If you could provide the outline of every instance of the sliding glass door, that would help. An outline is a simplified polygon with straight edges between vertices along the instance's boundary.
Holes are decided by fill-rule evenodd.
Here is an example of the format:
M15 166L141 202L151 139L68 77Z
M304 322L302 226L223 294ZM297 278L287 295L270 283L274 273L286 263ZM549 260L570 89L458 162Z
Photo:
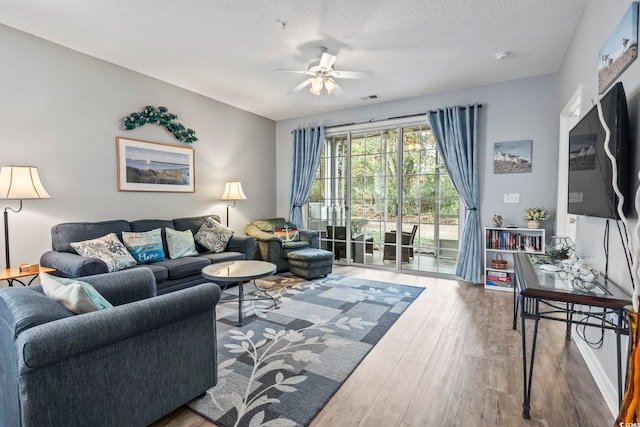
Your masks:
M322 248L333 251L338 262L380 266L399 269L445 273L453 273L457 251L459 201L444 168L440 163L435 142L427 126L384 127L380 129L328 134L322 149L320 165L310 196L308 216L309 227L321 233Z

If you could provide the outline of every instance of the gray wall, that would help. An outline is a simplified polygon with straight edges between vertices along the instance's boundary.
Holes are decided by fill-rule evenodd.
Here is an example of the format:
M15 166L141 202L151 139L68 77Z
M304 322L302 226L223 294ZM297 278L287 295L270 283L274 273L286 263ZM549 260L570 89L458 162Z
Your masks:
M230 226L244 236L243 226L253 218L272 215L275 210L275 122L97 59L76 52L4 26L0 25L0 57L4 59L0 74L2 93L0 97L0 160L2 165L33 165L39 168L41 179L52 198L48 200L26 200L22 213L9 215L12 263L38 262L41 254L51 247L50 227L58 222L153 218L169 219L183 216L218 214L224 219L226 204L219 200L226 180L241 180L248 198L230 211ZM166 106L185 125L194 129L199 140L193 146L195 153L196 193L169 193L117 192L116 136L179 145L178 141L162 127L150 124L132 131L122 131L121 118L147 105ZM17 208L18 202L4 200L2 205Z
M590 109L598 95L598 64L599 52L630 5L630 1L591 0L588 4L558 74L558 95L556 101L557 108L562 109L567 103L578 88L582 85L581 111L583 115ZM603 349L593 350L577 340L592 370L611 406L611 399L615 399L614 388L616 375L615 362L615 344L614 335L606 333ZM631 144L635 166L634 177L638 172L640 163L638 159L640 151L637 147L640 135L639 123L640 115L640 61L636 60L622 75L619 79L623 83L627 98L632 139ZM590 260L602 271L605 267L605 257L603 247L603 239L606 220L578 216L576 251L591 256ZM621 240L614 222L611 221L610 253L608 271L612 280L631 291L630 278L622 251ZM600 337L600 330L589 330L589 339ZM631 226L635 226L637 215L634 211Z
M289 185L291 173L292 139L291 131L300 126L318 125L331 126L346 123L367 121L420 113L447 106L479 103L483 105L479 117L480 212L482 226L489 226L494 212L502 213L505 223L512 222L524 226L523 212L528 206L541 205L551 208L555 205L557 162L557 140L556 79L554 75L542 76L441 94L380 103L359 108L328 113L277 122L277 207L279 216L287 216L289 203ZM512 174L493 174L493 153L495 143L514 140L533 140L532 157L532 173ZM520 193L520 204L503 204L504 193ZM551 231L554 221L547 221L543 225Z

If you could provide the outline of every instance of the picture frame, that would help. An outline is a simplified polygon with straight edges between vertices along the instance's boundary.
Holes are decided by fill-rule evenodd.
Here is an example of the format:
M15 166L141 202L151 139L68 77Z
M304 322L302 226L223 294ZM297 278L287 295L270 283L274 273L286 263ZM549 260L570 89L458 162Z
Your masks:
M629 66L637 57L638 53L638 1L633 1L605 44L599 52L598 64L598 92L601 96L617 79Z
M195 163L194 148L184 147L121 137L116 137L117 161L118 191L149 192L195 192Z
M494 174L521 173L530 173L532 170L532 140L522 140L520 141L515 141L499 142L494 144Z

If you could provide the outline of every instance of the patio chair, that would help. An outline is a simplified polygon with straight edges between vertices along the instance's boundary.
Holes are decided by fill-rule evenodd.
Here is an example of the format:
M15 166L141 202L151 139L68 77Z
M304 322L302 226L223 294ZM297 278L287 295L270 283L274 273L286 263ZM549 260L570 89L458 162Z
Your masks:
M416 233L418 229L418 225L414 224L411 232L402 232L401 246L402 244L401 253L401 261L404 263L409 263L411 258L414 256L414 250L413 246ZM395 230L385 233L383 260L396 260L396 245L397 239Z
M346 258L346 241L347 235L346 226L328 226L327 227L328 250L333 250L335 257L335 259ZM364 257L365 253L373 254L373 237L367 237L363 234L351 238L351 258L356 262L364 262Z

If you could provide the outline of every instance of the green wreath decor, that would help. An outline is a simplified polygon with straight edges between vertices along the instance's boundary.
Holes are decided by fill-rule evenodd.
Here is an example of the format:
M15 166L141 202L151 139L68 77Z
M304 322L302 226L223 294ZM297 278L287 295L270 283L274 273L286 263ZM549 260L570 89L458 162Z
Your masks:
M173 134L176 139L187 144L191 144L199 139L195 136L195 131L189 128L185 128L182 124L176 121L177 117L175 114L169 113L166 107L162 106L156 108L153 106L147 106L141 111L132 113L123 119L124 125L124 130L132 130L143 126L147 123L153 123L164 127Z

